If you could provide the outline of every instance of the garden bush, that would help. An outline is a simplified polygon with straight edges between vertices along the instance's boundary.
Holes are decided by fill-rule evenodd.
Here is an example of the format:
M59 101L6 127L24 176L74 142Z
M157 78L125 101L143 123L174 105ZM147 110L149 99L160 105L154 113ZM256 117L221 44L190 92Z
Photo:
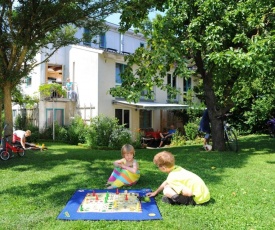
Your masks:
M176 133L173 134L173 139L172 137L171 144L169 145L176 147L180 146L184 146L186 143L185 137L179 132L177 130Z
M199 122L190 122L188 123L184 126L186 138L189 140L195 140L198 134L198 132Z
M31 132L31 136L27 137L27 142L32 143L36 143L40 137L39 128L37 126L31 125L27 125L26 130L30 130Z
M87 129L87 131L85 136L87 145L91 147L99 147L97 146L107 147L109 146L110 138L113 131L120 128L120 124L119 126L118 121L116 118L111 118L103 115L99 115L99 116L92 118L91 121L90 125Z
M80 116L78 116L74 118L71 123L67 128L67 142L69 142L71 144L85 143L85 137L87 133L87 127L86 125Z
M109 147L114 148L122 148L120 147L127 143L131 143L131 136L132 136L130 131L122 126L118 128L113 130L110 136L109 145Z
M21 115L22 114L18 114L15 119L14 124L14 129L17 130L27 130L26 125L27 127L27 119L25 114Z

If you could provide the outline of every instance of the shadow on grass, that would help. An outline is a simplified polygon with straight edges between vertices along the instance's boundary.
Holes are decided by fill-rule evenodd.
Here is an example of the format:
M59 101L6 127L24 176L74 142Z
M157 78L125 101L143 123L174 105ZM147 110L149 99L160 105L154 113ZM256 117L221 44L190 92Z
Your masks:
M121 158L120 150L92 150L77 146L72 146L55 143L47 143L48 150L43 152L37 151L28 151L24 157L16 157L9 160L1 162L1 169L8 170L12 177L24 173L29 173L34 178L25 178L25 184L11 187L13 188L2 188L1 194L7 194L10 196L21 196L33 198L37 202L40 200L49 206L53 203L59 206L64 205L74 192L75 190L84 188L89 189L104 188L104 185L113 169L113 161ZM156 189L166 177L167 175L160 172L154 165L152 161L155 154L161 151L166 150L172 152L175 156L177 164L199 175L207 183L215 184L220 182L223 178L223 172L225 168L240 168L244 166L250 156L257 154L274 154L274 139L264 136L251 136L240 138L239 142L240 150L238 153L228 152L207 152L201 149L201 145L172 148L154 149L136 149L136 158L140 164L141 176L140 180L136 185L127 188L147 188ZM216 203L213 198L210 203ZM270 165L275 163L271 160ZM49 175L48 177L43 174Z

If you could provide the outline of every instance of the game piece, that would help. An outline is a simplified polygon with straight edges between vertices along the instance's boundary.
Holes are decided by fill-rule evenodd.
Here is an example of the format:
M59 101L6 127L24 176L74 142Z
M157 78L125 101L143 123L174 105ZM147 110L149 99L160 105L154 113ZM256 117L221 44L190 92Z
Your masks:
M115 200L113 204L113 208L116 208L117 206L117 201Z
M145 203L146 202L150 202L150 197L146 196L144 198Z
M65 216L68 217L70 217L70 214L67 212L65 212Z

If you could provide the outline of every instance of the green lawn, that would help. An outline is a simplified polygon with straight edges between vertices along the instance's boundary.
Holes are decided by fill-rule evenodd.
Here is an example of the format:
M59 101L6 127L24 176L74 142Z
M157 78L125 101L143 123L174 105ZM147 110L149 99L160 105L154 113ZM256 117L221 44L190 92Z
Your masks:
M1 184L0 191L0 206L1 210L0 229L43 229L47 230L58 229L128 229L132 230L173 229L197 230L214 229L243 229L256 230L261 229L266 230L275 229L275 139L264 136L250 136L240 138L240 153L223 152L223 153L202 151L201 146L189 146L168 149L175 155L177 164L194 172L204 179L210 190L212 198L210 204L203 206L172 206L161 202L161 193L156 198L163 220L133 222L115 221L63 221L56 218L76 189L103 188L113 168L112 162L120 157L120 151L88 150L79 146L71 146L55 143L45 143L49 150L43 152L37 151L28 151L25 157L16 157L6 161L0 161ZM141 180L132 188L147 188L156 189L167 175L160 172L152 162L153 156L160 150L156 149L137 149L135 158L140 162Z

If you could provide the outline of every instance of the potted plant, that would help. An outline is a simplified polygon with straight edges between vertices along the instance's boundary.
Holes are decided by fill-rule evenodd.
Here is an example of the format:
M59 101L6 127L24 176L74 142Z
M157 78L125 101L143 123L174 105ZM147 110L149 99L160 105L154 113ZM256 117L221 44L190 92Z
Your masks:
M55 83L52 83L48 84L44 84L39 86L39 91L41 95L41 97L48 98L55 98L66 97L66 90L64 89L63 88L61 84Z

